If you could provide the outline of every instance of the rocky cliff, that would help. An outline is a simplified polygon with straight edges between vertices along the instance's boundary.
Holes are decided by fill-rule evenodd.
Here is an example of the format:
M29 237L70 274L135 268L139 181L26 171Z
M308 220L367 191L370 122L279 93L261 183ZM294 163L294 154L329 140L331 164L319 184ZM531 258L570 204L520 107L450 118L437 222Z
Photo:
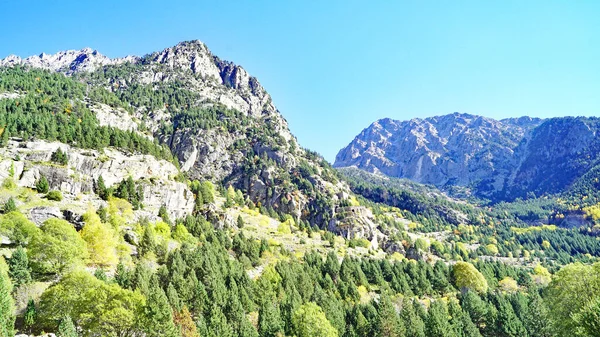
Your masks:
M386 119L378 120L364 130L346 147L337 154L334 166L339 167L354 166L372 172L395 177L407 178L421 183L430 184L443 188L454 186L474 186L478 192L485 195L502 190L505 183L520 163L514 152L521 142L542 120L531 118L508 119L499 121L479 116L457 113L448 115L405 121Z
M47 208L44 202L30 212L39 213L62 214L62 210L82 215L90 203L96 208L106 207L106 203L94 194L94 184L101 175L107 187L111 187L130 177L139 182L143 190L142 209L136 212L136 217L146 217L156 220L160 206L165 205L171 217L176 218L191 214L194 207L194 195L185 184L172 180L179 172L174 165L164 160L157 160L151 155L129 155L115 149L106 149L99 151L78 149L59 142L50 143L41 140L25 142L10 141L7 147L0 149L0 184L4 184L7 179L11 179L19 186L35 189L37 181L43 176L48 180L50 190L60 190L65 197L58 207L59 212L55 210L56 205ZM68 155L67 165L60 165L51 161L52 154L59 149Z
M583 175L598 164L600 147L598 118L573 117L555 118L544 120L526 117L498 120L466 114L455 113L449 115L406 121L397 121L389 119L378 120L364 130L346 147L338 153L334 167L356 167L370 172L409 179L422 183L431 184L443 189L459 186L470 188L476 195L494 200L512 200L518 197L530 197L566 191Z

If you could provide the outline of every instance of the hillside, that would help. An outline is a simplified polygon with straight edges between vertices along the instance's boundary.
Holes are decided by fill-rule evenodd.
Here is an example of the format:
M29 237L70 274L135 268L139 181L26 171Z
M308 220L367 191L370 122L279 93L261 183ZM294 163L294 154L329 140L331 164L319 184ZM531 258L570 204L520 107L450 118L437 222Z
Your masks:
M586 317L595 314L598 278L600 208L595 203L596 169L592 150L596 148L591 134L586 147L573 147L576 136L556 137L556 142L543 141L555 133L546 121L526 118L498 121L467 115L454 115L402 123L384 119L362 133L378 142L359 141L339 161L355 167L358 161L379 173L406 171L386 158L379 145L400 149L409 157L403 165L419 165L407 180L375 175L355 168L333 169L321 156L299 145L266 90L240 66L219 59L200 41L188 41L149 55L111 59L91 49L0 60L0 336L259 337L290 336L566 336ZM576 181L562 198L538 198L488 206L457 197L464 189L449 196L437 187L479 187L488 178L494 186L509 181L527 181L522 191L556 189ZM572 148L561 154L572 157L584 150L591 157L567 164L549 160L538 170L516 170L523 167L512 158L535 144L548 150L522 156L532 162L547 159L564 138ZM547 172L573 168L574 173L561 182ZM570 303L566 312L564 299L574 295L573 286L587 300ZM574 120L583 128L595 126L595 120ZM588 198L587 204L574 204L581 195ZM490 165L496 169L491 179L485 175ZM540 173L547 179L521 179ZM366 148L369 156L351 157ZM447 171L457 174L457 179L446 178Z

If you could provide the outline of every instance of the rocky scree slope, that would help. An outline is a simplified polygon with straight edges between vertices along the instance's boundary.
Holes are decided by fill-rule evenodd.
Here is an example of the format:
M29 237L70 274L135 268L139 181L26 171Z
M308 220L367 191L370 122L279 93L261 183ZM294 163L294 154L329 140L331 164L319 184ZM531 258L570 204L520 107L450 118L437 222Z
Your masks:
M346 184L338 180L336 173L321 157L300 147L288 129L287 123L273 104L270 96L255 78L250 76L242 67L218 58L200 41L188 41L145 56L110 59L90 49L61 52L55 55L43 55L22 59L12 56L0 61L0 66L39 68L62 73L76 81L86 85L90 94L84 98L84 103L95 115L100 125L106 125L131 131L167 145L180 164L181 171L190 179L209 180L242 189L255 204L274 209L279 214L292 214L297 220L307 221L322 228L335 226L335 205L344 204L350 192ZM14 98L24 92L7 93Z
M570 117L543 120L527 117L499 120L466 114L455 113L449 115L406 121L397 121L389 119L378 120L364 130L346 147L338 153L334 167L353 167L394 177L407 178L420 183L431 184L443 189L450 190L456 186L469 187L476 196L498 200L513 200L518 197L558 193L568 190L571 185L598 163L598 118Z

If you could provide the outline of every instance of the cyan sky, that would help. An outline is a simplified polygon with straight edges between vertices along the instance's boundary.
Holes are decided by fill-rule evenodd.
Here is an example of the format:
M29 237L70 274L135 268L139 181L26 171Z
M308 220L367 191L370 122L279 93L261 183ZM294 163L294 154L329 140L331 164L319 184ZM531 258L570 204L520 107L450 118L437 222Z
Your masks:
M318 151L331 161L339 149L349 143L360 131L378 118L406 119L444 114L458 111L498 118L527 115L543 117L600 114L600 1L444 1L214 1L3 1L0 6L3 14L0 23L0 58L13 53L20 56L91 47L110 57L141 55L173 45L182 40L203 40L216 55L242 65L264 85L303 146Z

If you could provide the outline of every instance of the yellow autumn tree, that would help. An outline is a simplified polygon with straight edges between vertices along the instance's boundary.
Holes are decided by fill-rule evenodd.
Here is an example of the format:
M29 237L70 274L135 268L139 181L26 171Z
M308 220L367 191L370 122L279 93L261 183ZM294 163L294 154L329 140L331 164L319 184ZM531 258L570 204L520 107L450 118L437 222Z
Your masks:
M467 262L457 262L452 269L452 275L455 286L459 289L465 288L473 290L480 293L484 293L487 291L488 287L487 281L483 275L471 264Z
M117 252L118 240L115 232L111 226L102 222L100 218L96 213L94 209L90 207L84 215L85 224L81 234L82 238L86 241L91 263L95 265L104 266L115 266L118 262L118 254Z

